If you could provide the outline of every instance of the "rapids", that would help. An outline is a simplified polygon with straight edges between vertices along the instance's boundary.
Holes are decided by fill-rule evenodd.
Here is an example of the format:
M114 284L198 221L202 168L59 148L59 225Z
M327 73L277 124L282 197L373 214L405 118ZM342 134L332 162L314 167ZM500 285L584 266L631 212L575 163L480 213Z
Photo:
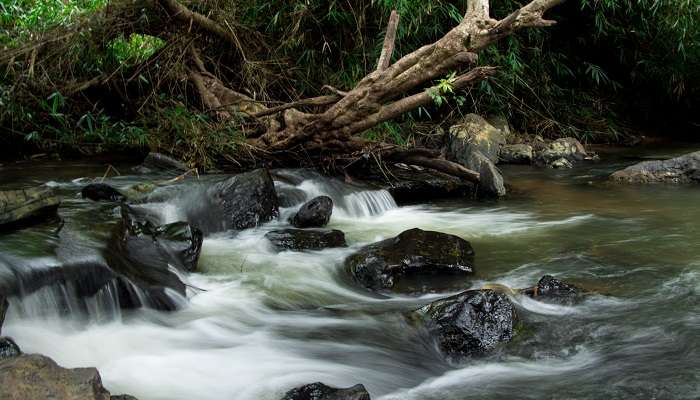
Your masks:
M349 248L307 252L275 252L263 235L282 226L299 205L281 209L281 219L251 230L222 233L205 238L198 272L182 278L190 286L181 310L169 313L144 309L121 311L109 286L87 301L65 298L60 284L20 299L12 298L3 334L13 337L24 352L44 353L66 367L96 366L111 393L128 393L142 400L277 400L291 387L318 381L335 386L365 385L375 400L516 399L700 399L700 224L700 187L681 186L615 186L604 182L610 172L634 161L622 153L604 157L607 161L566 171L510 167L503 168L512 193L508 199L492 203L453 200L398 206L387 192L367 190L300 171L281 171L275 175L278 189L294 190L307 199L322 194L332 197L336 206L329 227L345 231ZM476 252L476 278L465 289L495 283L517 288L531 286L545 273L566 279L596 292L577 306L550 305L519 296L513 298L528 328L503 350L484 358L453 365L446 363L425 333L409 325L401 314L445 294L431 293L420 297L375 295L351 283L341 263L356 248L415 227L455 234L470 241ZM0 180L3 187L19 187L48 182L65 198L59 211L66 223L58 234L53 227L38 226L0 237L0 280L13 278L15 271L91 257L105 237L100 228L116 210L110 205L91 203L80 198L80 188L105 170L98 164L46 163L27 167L4 166ZM157 192L144 207L157 212L164 223L177 221L187 203L188 182L174 188L181 193L165 203ZM106 180L118 188L164 177L124 175Z

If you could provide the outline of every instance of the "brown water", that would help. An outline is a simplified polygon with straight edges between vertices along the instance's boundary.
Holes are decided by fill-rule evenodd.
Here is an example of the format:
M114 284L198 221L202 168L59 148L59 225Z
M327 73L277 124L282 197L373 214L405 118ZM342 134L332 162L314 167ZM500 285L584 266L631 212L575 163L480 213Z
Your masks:
M298 186L310 196L328 192L337 203L330 226L345 231L352 247L338 250L274 253L262 235L285 224L278 221L237 235L223 234L205 239L199 273L185 277L191 285L207 290L191 292L188 306L172 314L145 310L120 312L103 300L92 303L89 315L64 316L54 305L50 293L38 293L23 299L13 298L4 333L13 337L25 351L47 354L64 366L98 366L108 389L116 393L130 393L142 400L169 399L277 399L292 386L318 381L343 387L363 382L375 399L700 399L700 186L619 186L606 183L608 173L643 157L670 156L689 149L655 148L605 152L602 161L565 172L516 166L503 168L512 193L508 199L491 203L452 200L398 208L384 192L350 193L324 180L307 179ZM464 284L465 289L493 282L515 287L532 286L544 273L575 282L595 292L582 303L571 307L550 305L523 298L513 298L528 328L519 338L492 356L455 365L446 363L423 332L406 323L401 314L439 296L377 298L348 282L341 261L357 247L414 227L457 234L471 242L477 254L477 279ZM67 222L62 232L40 226L0 238L0 272L18 264L35 266L61 259L83 256L103 245L102 225L112 218L113 207L86 202L76 195L87 180L75 178L102 176L106 168L100 164L44 163L1 167L0 184L5 187L51 182L65 198L60 213ZM165 221L178 220L178 206L172 202L153 205ZM122 176L107 181L119 187L159 177Z

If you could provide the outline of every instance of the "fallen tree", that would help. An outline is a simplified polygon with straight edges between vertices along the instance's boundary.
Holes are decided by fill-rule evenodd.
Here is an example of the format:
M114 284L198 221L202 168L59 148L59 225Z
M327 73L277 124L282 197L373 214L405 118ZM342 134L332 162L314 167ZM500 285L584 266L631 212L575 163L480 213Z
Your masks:
M494 74L496 66L478 66L478 53L498 40L522 28L550 26L556 22L544 19L544 13L564 0L534 0L501 20L493 19L489 12L489 0L470 0L461 22L438 40L391 62L399 16L393 13L389 21L382 53L376 70L370 72L352 88L346 91L326 86L327 95L268 106L269 101L243 93L245 88L234 88L227 76L225 64L233 59L248 63L240 31L225 15L206 14L195 11L196 3L188 4L179 0L122 0L113 3L102 13L103 20L89 24L92 35L99 35L103 43L118 34L143 33L163 38L174 62L167 79L177 83L188 82L200 99L203 110L223 122L244 117L246 126L258 126L247 131L244 150L255 159L285 164L299 158L318 160L343 160L346 165L367 154L374 154L380 160L412 164L434 169L474 182L478 181L479 174L443 158L438 150L419 148L402 149L389 144L370 142L359 135L365 131L417 108L430 105L439 89L434 84L435 80L450 75L449 84L453 90L464 89ZM127 74L122 71L101 74L82 81L67 79L62 92L77 96L96 86L111 86L124 97L128 99L128 85L133 83L137 75L154 65L163 54L159 52ZM0 63L23 57L31 65L32 75L39 58L50 50L56 41L65 41L79 30L65 32L61 38L49 38L9 53L0 59ZM236 55L227 57L215 56L222 45ZM256 42L255 33L246 32L246 42Z

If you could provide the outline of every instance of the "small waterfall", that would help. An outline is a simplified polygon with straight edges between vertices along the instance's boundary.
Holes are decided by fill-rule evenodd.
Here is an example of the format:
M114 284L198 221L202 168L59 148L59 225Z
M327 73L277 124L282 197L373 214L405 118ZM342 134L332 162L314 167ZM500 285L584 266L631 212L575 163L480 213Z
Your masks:
M389 192L385 190L368 190L351 193L343 197L340 208L347 217L365 217L383 214L385 212L398 207L395 201Z
M315 172L306 170L284 170L275 172L276 184L279 193L285 200L287 205L298 205L315 197L324 195L333 199L335 207L334 214L346 218L360 218L379 215L398 207L395 201L389 192L383 189L377 190L343 182L339 180L323 176Z
M18 296L10 298L10 315L22 318L35 318L58 317L68 315L72 317L84 318L90 321L105 322L121 319L121 311L117 288L115 282L110 282L90 297L80 297L75 295L76 291L74 282L66 282L44 287L24 296Z

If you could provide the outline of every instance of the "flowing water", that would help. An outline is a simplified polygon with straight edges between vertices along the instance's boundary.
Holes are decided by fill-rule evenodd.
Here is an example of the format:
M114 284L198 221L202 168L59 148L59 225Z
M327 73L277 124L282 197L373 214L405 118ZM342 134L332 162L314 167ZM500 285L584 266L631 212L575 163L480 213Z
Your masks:
M20 300L13 297L3 333L14 338L24 351L46 354L65 367L97 366L111 393L129 393L143 400L208 399L277 400L291 387L318 381L335 386L365 385L374 399L692 399L700 396L700 186L609 186L604 180L609 172L634 161L621 154L609 154L606 161L567 171L504 167L512 195L505 201L486 203L454 200L400 207L384 191L363 191L310 175L283 171L276 185L301 190L301 198L329 193L337 204L329 227L346 231L350 248L307 252L273 252L263 234L286 224L278 221L237 234L225 233L205 238L199 272L182 278L190 285L189 302L179 311L168 313L144 309L120 312L109 289L63 313L56 303L62 287L42 290ZM546 273L584 286L595 293L576 306L557 306L517 297L513 299L527 327L512 343L487 357L448 365L425 333L407 322L403 314L445 294L432 293L419 297L374 295L352 284L342 266L343 259L358 247L415 227L452 233L469 240L475 249L477 276L463 288L476 288L491 282L518 288L532 286ZM37 268L64 260L85 258L106 239L100 228L114 217L114 206L89 203L77 195L89 177L102 176L103 166L65 163L3 167L0 184L7 188L48 182L65 197L60 212L67 225L57 234L54 227L40 226L0 237L0 279L7 279L10 269ZM187 203L186 189L176 200L148 205L166 222L178 219L178 210ZM125 176L107 179L117 187L162 177ZM282 209L283 220L295 209ZM657 148L652 154L667 156Z

